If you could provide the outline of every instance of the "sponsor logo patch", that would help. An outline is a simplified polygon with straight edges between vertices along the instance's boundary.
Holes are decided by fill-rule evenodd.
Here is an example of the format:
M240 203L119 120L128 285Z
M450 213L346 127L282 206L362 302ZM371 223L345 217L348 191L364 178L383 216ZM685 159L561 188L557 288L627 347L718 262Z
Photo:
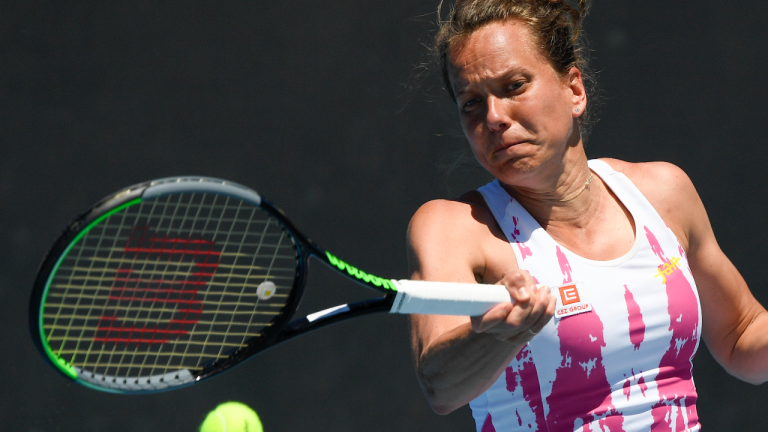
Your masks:
M592 311L592 307L590 303L583 300L583 289L579 292L579 288L583 288L583 284L576 282L578 283L571 283L553 287L553 288L558 290L559 294L555 312L555 318L558 319L573 315Z
M580 298L576 284L570 284L558 287L562 303L562 305L567 305L580 302Z
M658 269L657 274L653 277L661 277L662 284L665 284L668 276L672 274L679 267L679 263L681 258L677 257L673 257L666 263Z

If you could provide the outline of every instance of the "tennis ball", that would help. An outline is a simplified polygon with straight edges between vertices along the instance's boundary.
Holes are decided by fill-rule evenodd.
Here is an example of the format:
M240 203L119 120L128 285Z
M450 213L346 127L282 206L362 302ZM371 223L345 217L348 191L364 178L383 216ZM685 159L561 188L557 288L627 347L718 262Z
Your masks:
M219 405L207 415L200 427L199 432L263 432L263 428L260 420L255 411L243 403L237 402L227 402Z

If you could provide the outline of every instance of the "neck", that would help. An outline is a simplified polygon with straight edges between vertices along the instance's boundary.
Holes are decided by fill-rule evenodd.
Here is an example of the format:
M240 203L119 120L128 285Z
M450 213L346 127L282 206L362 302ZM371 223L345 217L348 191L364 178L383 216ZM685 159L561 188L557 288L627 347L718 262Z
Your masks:
M553 222L570 222L578 225L580 220L588 216L599 193L595 193L599 188L596 178L589 169L585 156L579 160L568 164L558 170L549 181L541 179L537 182L543 186L535 187L505 185L505 189L513 198L517 199L542 226L546 226Z
M557 198L557 191L541 193L538 197L536 196L528 195L522 192L519 187L509 186L516 190L518 194L532 200L559 202L568 202L573 200L580 196L589 186L593 178L593 173L590 171L588 176L583 185L571 194L561 198ZM551 195L551 197L545 196L547 195Z

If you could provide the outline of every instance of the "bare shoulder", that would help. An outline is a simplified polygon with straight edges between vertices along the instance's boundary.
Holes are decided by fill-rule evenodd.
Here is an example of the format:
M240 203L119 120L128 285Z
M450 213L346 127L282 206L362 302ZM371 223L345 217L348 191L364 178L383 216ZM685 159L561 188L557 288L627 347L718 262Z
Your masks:
M475 191L471 191L454 200L439 199L427 202L419 208L412 218L409 227L409 236L415 231L419 233L423 231L429 232L434 230L443 231L447 229L455 230L480 229L480 225L486 225L494 220L481 195Z
M459 245L472 244L471 239L476 239L484 232L488 232L490 226L495 225L495 221L490 211L485 204L481 195L476 192L470 192L454 200L439 199L427 202L418 209L411 220L408 229L408 239L410 247L422 249L427 247L431 249L445 247L449 245L455 248Z
M675 165L667 162L656 162L634 163L613 159L602 159L610 165L613 169L626 175L658 210L657 204L664 206L675 203L679 204L679 199L698 197L694 187L690 179L684 171Z
M656 162L634 163L613 159L602 159L615 170L626 175L648 200L666 223L678 236L685 246L692 225L697 218L706 217L700 198L691 180L683 170L675 165L667 162Z
M413 278L429 280L458 281L472 282L484 279L489 263L487 258L492 255L491 249L497 247L498 239L503 236L492 214L479 193L474 190L454 200L435 200L427 202L418 209L410 221L408 232L409 263Z
M633 163L616 159L602 158L601 160L605 162L615 170L624 174L639 188L645 193L644 189L656 191L661 191L691 186L693 185L686 173L680 168L673 164L666 162L655 162Z

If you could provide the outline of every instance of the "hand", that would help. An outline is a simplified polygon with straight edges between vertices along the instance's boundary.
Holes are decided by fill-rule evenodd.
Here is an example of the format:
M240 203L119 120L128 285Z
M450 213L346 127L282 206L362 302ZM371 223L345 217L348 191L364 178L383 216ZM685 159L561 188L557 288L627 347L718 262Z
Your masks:
M554 315L556 303L556 298L550 294L550 288L546 286L537 286L528 272L521 270L515 270L502 278L499 284L505 285L512 299L512 303L500 303L483 315L470 318L474 332L493 334L497 339L505 341L527 343L547 324Z

